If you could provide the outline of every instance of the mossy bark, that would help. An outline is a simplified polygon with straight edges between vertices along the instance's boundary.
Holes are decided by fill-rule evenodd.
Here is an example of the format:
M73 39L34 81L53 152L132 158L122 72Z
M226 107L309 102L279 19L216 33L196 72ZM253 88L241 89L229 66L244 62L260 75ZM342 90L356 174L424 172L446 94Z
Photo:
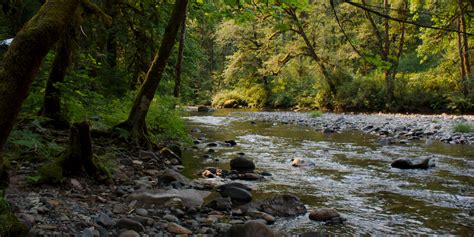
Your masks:
M0 116L0 171L2 171L3 160L1 155L2 149L13 127L20 110L22 104L28 95L32 83L46 54L57 42L71 21L78 6L81 0L49 0L44 4L36 15L19 31L6 54L3 61L3 66L0 70L0 111L2 111L2 116Z
M179 39L178 55L176 67L175 87L174 88L174 97L178 98L180 93L181 87L181 79L183 62L184 54L185 43L186 33L186 11L185 14L182 20L181 25L181 29Z
M61 91L58 85L64 81L66 75L67 69L71 62L72 46L72 38L74 34L72 27L68 27L67 34L64 35L58 45L57 52L49 76L45 90L43 105L39 115L47 118L51 119L50 123L56 128L61 129L65 129L69 128L69 123L64 112L61 108Z
M78 123L74 123L70 130L70 135L69 142L65 157L63 161L63 173L66 175L76 175L86 173L94 177L98 178L99 176L98 168L93 159L92 142L91 143L90 127L87 122L82 122Z
M183 18L184 18L188 0L177 0L174 6L173 11L167 25L159 50L154 59L147 73L145 81L141 87L133 106L126 121L116 126L124 129L129 130L132 141L137 142L148 141L146 134L146 124L145 119L150 106L160 82L166 65L177 36L178 30Z

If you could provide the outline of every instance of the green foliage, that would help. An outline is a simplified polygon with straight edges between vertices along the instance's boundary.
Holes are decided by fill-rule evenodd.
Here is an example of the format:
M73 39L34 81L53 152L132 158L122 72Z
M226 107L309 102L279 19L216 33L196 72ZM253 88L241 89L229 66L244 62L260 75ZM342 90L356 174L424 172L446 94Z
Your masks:
M45 164L41 166L36 175L27 177L27 182L34 185L43 184L59 184L63 182L64 181L62 163L62 158L58 158Z
M170 141L177 141L190 143L192 141L185 127L184 121L182 120L181 116L183 112L175 109L174 107L176 103L175 98L171 96L163 96L159 97L155 97L151 105L147 115L147 123L149 126L150 131L152 131L151 135L155 141L161 141L159 142Z
M323 115L323 112L319 111L313 111L309 113L309 115L311 118L315 118L320 117Z
M295 102L293 98L289 95L285 93L281 93L277 94L274 94L272 98L271 99L271 106L275 108L289 108L295 105Z
M240 94L238 90L225 90L227 91L222 91L218 93L213 97L212 102L212 106L215 107L220 108L224 106L225 101L232 100L236 100L238 104L243 105L247 105L247 103L246 99L244 95Z
M458 123L453 126L453 130L454 132L463 133L474 133L474 123L468 122L460 122L462 123Z
M38 117L32 117L28 121L24 121L25 125L17 126L17 128L12 131L7 143L10 159L18 159L36 161L48 160L52 157L56 157L58 154L62 153L65 149L62 145L57 143L52 135L48 133L47 129L41 126L41 124L45 119Z
M263 87L265 86L257 85L245 90L245 96L248 107L253 108L261 108L265 107L268 102L269 95L268 91Z
M357 111L361 111L382 110L384 106L384 91L385 89L384 84L380 76L374 75L370 77L357 77L350 81L343 84L339 87L338 93L336 99L336 107L340 110Z
M26 226L20 222L12 212L11 208L7 201L5 200L3 196L0 196L0 236L28 236L28 232L29 232Z

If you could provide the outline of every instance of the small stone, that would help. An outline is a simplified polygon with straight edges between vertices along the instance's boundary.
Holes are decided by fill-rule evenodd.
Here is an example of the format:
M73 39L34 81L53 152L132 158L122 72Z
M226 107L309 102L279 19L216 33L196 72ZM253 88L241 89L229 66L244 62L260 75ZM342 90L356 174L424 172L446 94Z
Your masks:
M275 221L275 217L269 214L255 210L251 210L247 212L249 215L255 218L260 218L264 220L265 220L266 224L273 224Z
M172 199L168 201L163 205L166 207L178 209L184 209L185 205L184 207L183 201L179 198L172 198Z
M192 231L186 228L175 223L169 223L167 227L167 231L173 234L192 234Z
M22 220L23 223L28 226L28 228L34 227L32 226L34 225L36 221L34 216L27 214L23 213L19 215L19 219Z
M163 217L163 218L169 222L179 222L179 220L176 216L168 214Z
M334 218L340 217L340 215L335 209L331 208L320 208L310 212L309 217L309 219L316 221L328 221Z
M81 237L93 237L95 236L95 232L97 232L92 228L87 228L83 230L82 233ZM98 236L98 233L97 234Z
M148 216L148 212L147 210L142 208L139 208L135 210L136 213L141 216Z
M138 160L134 160L131 162L135 165L143 165L143 161Z
M119 237L140 237L140 236L136 231L132 230L129 230L125 231L119 234Z
M102 226L107 227L112 226L113 224L113 222L111 218L106 214L101 212L98 216L96 220L96 223Z
M118 203L114 205L113 208L113 212L117 214L119 214L127 212L127 206L125 204L121 203Z
M37 208L38 215L39 214L45 214L50 211L49 210L49 209L44 206L41 206Z
M83 188L79 181L76 179L70 179L70 184L72 185L73 189L79 190L83 190Z
M144 226L140 223L131 219L127 218L123 218L119 220L115 226L116 228L121 229L126 229L133 230L138 232L142 232L145 230Z

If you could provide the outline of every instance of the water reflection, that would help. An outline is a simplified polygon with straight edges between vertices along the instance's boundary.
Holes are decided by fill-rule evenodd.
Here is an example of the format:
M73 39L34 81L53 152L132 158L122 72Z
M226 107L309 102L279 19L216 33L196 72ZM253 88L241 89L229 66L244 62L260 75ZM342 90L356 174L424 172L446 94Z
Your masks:
M474 208L474 146L464 145L448 145L435 142L428 143L416 142L404 145L379 146L376 142L377 138L355 131L327 135L308 127L258 122L254 124L247 121L245 116L228 115L228 111L219 111L213 114L194 114L186 119L190 128L199 128L204 139L198 150L185 152L185 175L195 177L196 172L202 168L211 166L229 169L229 160L239 152L243 152L254 161L259 171L265 171L274 174L267 181L250 183L255 190L254 194L257 199L280 193L292 193L298 195L310 208L331 207L338 209L348 220L347 224L342 226L327 226L313 222L304 216L292 219L280 219L273 227L289 233L301 233L311 231L330 233L377 234L447 234L468 235L474 233L474 218L469 214ZM432 156L436 163L436 168L429 170L401 170L390 168L391 160L407 157L419 159ZM215 153L208 154L205 148L206 142L229 140L237 140L238 147L217 147ZM289 160L295 156L309 159L316 163L316 167L296 168L291 166ZM210 155L208 159L201 156Z

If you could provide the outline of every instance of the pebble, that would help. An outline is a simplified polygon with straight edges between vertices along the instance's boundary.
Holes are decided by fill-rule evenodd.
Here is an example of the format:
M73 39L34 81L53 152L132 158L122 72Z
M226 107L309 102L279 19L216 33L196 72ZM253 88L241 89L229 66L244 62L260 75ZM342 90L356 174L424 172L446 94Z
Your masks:
M148 212L147 210L142 208L139 208L135 210L135 213L141 216L148 216Z
M112 226L113 224L113 222L111 218L106 214L101 212L96 219L96 223L102 226L107 227Z
M182 226L172 222L170 223L168 223L167 230L169 232L173 234L192 234L192 231Z
M170 222L175 222L175 223L179 222L179 220L176 216L168 214L166 215L162 218Z
M138 232L142 232L145 230L144 226L140 223L134 220L127 218L122 218L116 223L115 227L119 229L126 229L133 230Z
M125 231L119 234L119 237L140 237L140 236L136 231L132 230L129 230Z

